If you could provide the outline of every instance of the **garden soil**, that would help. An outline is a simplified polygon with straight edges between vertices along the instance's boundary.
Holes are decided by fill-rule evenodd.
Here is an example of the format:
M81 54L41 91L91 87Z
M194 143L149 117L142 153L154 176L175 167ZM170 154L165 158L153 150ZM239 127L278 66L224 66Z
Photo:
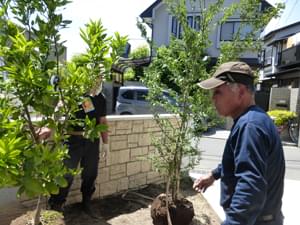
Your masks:
M150 214L150 207L153 199L159 194L164 192L164 187L161 185L150 185L142 189L128 192L119 195L92 201L92 206L94 210L101 218L99 219L94 219L81 211L80 205L78 203L66 206L64 217L55 219L56 223L43 223L43 225L113 225L152 225L152 220ZM197 193L193 190L191 181L185 181L182 187L182 193L188 200L192 202L195 212L195 216L191 224L192 225L220 225L221 221L215 212L202 195ZM4 208L0 208L0 225L31 225L28 222L28 209L20 206L11 208L8 206Z

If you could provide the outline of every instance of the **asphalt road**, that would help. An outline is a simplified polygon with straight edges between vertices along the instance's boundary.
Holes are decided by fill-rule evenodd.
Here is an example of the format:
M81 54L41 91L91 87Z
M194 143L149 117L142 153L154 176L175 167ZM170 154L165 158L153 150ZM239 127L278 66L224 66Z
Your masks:
M214 169L221 160L222 155L226 140L225 138L219 138L203 137L198 140L194 140L194 144L196 145L199 152L200 153L197 160L196 159L197 164L195 165L194 170L207 171ZM287 143L283 145L285 155L286 165L286 171L285 178L293 180L300 180L300 148L296 147L297 146L292 146Z

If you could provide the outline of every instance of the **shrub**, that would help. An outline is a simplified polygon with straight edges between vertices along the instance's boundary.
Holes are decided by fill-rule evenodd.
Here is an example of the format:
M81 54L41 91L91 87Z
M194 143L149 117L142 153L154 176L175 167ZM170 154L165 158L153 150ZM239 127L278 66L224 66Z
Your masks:
M285 124L290 120L295 119L297 117L296 113L291 111L285 110L272 110L267 112L269 116L273 119L276 126L280 126Z
M124 80L129 81L134 81L135 79L135 71L131 68L129 68L125 71L124 76Z

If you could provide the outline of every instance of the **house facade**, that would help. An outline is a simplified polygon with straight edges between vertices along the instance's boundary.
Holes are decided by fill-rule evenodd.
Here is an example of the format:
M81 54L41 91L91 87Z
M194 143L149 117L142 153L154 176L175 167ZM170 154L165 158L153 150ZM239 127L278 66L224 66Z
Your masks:
M169 45L172 35L180 39L181 31L182 33L181 27L176 18L168 12L167 5L161 0L157 0L150 6L146 9L140 15L144 22L149 25L153 33L151 34L154 47L158 47L164 45ZM207 48L207 54L212 60L217 59L220 54L220 45L222 41L229 41L233 40L233 36L237 31L239 27L241 21L239 15L234 15L221 25L216 26L216 28L210 33L209 37L213 44ZM200 9L199 2L196 1L196 4L191 5L189 0L186 4L187 10L187 19L189 26L199 31ZM247 52L242 55L241 60L256 68L258 65L258 56L257 52ZM203 0L202 3L204 8L208 7L208 5L213 4L217 1L213 0ZM231 5L232 3L239 2L239 0L225 0L224 7ZM266 2L262 1L261 7L264 8L270 5ZM246 34L249 28L244 27L241 33L242 36L244 31ZM155 54L154 50L153 52L154 56Z
M279 18L273 18L267 26L261 35L264 41L264 48L261 54L260 59L262 67L261 67L259 80L261 85L261 89L270 93L269 102L269 109L285 109L293 111L299 114L300 110L299 99L300 63L300 16L299 12L300 8L300 1L296 0L286 1L285 8Z

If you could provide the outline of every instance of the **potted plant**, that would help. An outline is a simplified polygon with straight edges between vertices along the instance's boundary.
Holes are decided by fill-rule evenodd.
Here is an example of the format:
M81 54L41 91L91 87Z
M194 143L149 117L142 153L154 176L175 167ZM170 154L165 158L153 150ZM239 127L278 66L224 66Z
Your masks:
M180 185L182 171L189 168L193 163L192 159L195 154L199 154L193 146L191 142L193 130L193 121L200 121L196 129L203 133L203 128L208 127L207 122L215 122L206 119L206 115L213 115L215 111L211 105L211 98L208 91L204 91L197 86L198 81L207 78L209 74L208 70L210 62L208 57L206 57L207 48L212 44L209 35L213 29L239 10L247 24L253 22L252 18L263 18L263 20L255 20L255 25L252 32L241 40L238 32L232 42L222 44L221 49L222 51L218 63L236 59L246 50L257 50L259 45L256 39L256 33L261 27L267 23L267 18L271 18L273 14L268 14L263 17L259 16L258 8L259 2L243 0L240 4L232 4L230 7L224 8L224 1L219 0L212 4L205 6L203 1L188 1L191 7L200 12L200 18L194 22L199 26L199 31L193 28L186 22L187 14L187 1L183 0L176 1L170 0L163 1L172 15L175 16L181 27L182 31L180 38L171 37L170 44L156 49L156 55L145 74L143 81L150 89L149 96L149 100L154 107L161 106L173 115L170 119L162 116L154 111L154 118L160 129L159 133L153 135L152 142L155 148L153 155L151 157L154 167L166 177L166 191L155 199L151 207L151 214L154 225L162 224L175 225L187 225L191 223L194 213L192 204L181 194ZM176 103L176 105L162 97L162 90L167 90ZM188 163L183 164L183 159L187 159ZM219 17L222 11L224 17Z
M203 59L205 55L206 49L210 44L210 40L207 37L210 31L213 16L222 4L215 8L212 7L207 10L202 9L201 14L203 18L212 18L202 24L200 21L194 21L200 25L201 34L197 30L190 28L186 22L186 1L180 1L165 1L172 15L176 16L182 27L182 35L181 39L172 38L168 47L164 46L156 49L156 56L145 74L143 81L149 88L149 99L154 109L161 106L168 112L172 114L171 118L166 118L154 111L154 118L160 130L159 134L153 136L152 140L155 150L151 157L154 167L166 177L166 188L165 192L157 196L151 207L151 215L154 225L162 224L175 225L186 225L190 224L194 216L193 204L182 195L180 184L183 172L188 170L193 164L192 158L198 153L191 142L192 134L194 133L192 124L196 115L199 122L196 129L203 131L200 127L207 127L205 116L215 114L210 100L209 93L204 91L197 87L197 83L200 79L208 76L206 69L208 65L208 61ZM162 94L164 90L168 91L170 98L164 98ZM199 120L199 115L204 118ZM183 158L187 162L183 164Z

